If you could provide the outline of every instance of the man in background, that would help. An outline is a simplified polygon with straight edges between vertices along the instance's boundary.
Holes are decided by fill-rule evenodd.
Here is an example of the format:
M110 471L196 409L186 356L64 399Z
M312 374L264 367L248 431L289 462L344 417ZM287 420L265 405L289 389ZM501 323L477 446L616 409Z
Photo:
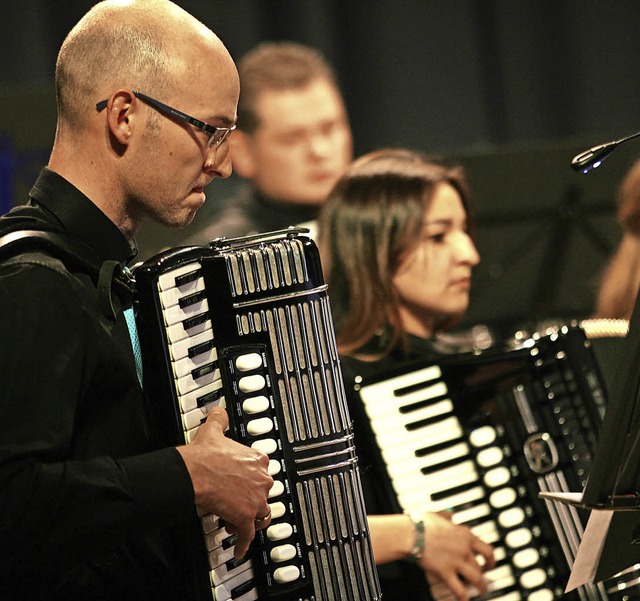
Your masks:
M352 159L352 137L345 106L333 71L320 53L312 48L289 42L265 42L246 54L238 63L241 89L238 111L237 129L229 139L234 170L247 181L235 194L222 202L203 227L189 235L187 242L201 244L220 236L232 237L275 230L315 220L320 207L338 178Z

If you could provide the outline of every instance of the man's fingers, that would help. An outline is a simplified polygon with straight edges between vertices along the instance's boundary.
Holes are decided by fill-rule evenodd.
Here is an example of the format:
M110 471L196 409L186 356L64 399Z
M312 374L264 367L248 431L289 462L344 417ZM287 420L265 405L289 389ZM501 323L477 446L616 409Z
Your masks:
M255 535L255 526L251 523L246 526L241 528L237 528L237 538L234 549L234 557L237 559L241 559L247 553L249 546Z
M210 409L207 418L207 422L212 423L216 423L220 427L222 432L224 432L228 429L229 421L228 415L225 409L221 407L217 406Z

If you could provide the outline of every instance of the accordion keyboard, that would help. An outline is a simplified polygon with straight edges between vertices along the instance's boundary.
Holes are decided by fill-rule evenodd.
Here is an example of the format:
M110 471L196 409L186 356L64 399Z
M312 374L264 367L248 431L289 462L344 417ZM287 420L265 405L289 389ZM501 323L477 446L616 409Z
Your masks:
M174 414L171 437L190 442L212 406L225 405L230 419L230 437L267 454L274 483L269 495L272 520L270 526L257 533L246 559L236 560L233 556L234 537L227 534L220 519L210 514L200 516L206 549L212 599L247 601L259 598L314 601L338 599L373 601L379 598L379 587L370 543L352 433L343 390L326 290L320 275L311 273L320 266L306 256L316 248L290 236L256 244L242 242L226 249L183 249L162 257L135 274L137 285L152 298L141 297L141 307L158 306L139 319L147 346L162 347L156 358L145 355L145 373L159 373L161 365L170 374L150 390L151 395L168 397Z

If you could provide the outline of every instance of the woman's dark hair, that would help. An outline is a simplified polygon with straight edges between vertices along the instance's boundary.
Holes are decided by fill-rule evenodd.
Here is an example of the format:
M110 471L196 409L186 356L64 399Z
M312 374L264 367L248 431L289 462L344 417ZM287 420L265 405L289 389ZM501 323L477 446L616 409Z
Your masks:
M342 353L355 354L382 329L388 328L390 335L382 356L399 344L406 345L406 336L401 326L398 295L392 280L402 258L419 243L422 234L425 210L429 205L438 184L450 184L459 193L468 218L468 229L471 229L470 196L462 168L446 166L440 161L406 149L384 149L367 154L354 162L336 184L320 213L318 242L329 290L339 349ZM442 323L439 329L449 324Z

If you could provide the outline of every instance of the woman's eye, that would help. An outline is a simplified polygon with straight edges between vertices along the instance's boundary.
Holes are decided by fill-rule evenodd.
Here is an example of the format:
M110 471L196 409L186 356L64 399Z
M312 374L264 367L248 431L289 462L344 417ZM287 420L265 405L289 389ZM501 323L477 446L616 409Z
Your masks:
M429 240L437 243L441 243L444 241L445 237L445 233L436 233L438 234L433 234L429 236Z

